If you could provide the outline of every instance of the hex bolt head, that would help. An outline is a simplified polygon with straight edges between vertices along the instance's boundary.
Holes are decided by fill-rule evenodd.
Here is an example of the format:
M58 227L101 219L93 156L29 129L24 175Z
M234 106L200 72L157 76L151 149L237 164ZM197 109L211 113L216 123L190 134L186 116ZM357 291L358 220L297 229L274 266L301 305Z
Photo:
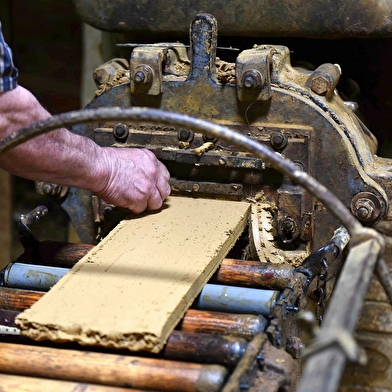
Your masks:
M311 83L311 87L312 91L319 95L325 94L328 91L330 83L328 79L325 77L321 75L318 76L312 79Z
M183 128L178 131L178 139L181 141L188 142L192 141L194 134L193 132L192 132L188 129Z
M203 134L203 137L202 137L205 142L216 142L217 139L213 136L210 136L206 134Z
M371 221L373 218L375 207L374 203L370 200L368 199L362 198L357 200L356 205L356 216L359 220L364 221Z
M123 141L128 138L129 132L129 128L126 124L120 123L118 124L116 124L113 128L113 133L115 138L120 140Z
M284 149L287 145L288 139L287 141L287 136L279 132L275 133L273 133L270 138L270 143L272 147L276 150L280 151Z
M294 232L295 228L295 223L292 218L289 218L289 217L285 219L282 224L282 228L286 233L290 233Z
M383 217L383 206L380 198L374 193L364 191L366 192L360 192L355 195L354 196L351 201L351 211L355 217L359 220L364 223L369 222L373 223L379 219Z
M262 76L259 71L251 69L253 70L251 70L246 71L243 75L242 80L242 84L245 89L250 90L254 90L258 88L262 87L264 81L263 80Z
M146 65L142 65L142 66L137 67L133 76L133 80L135 84L142 85L146 85L151 83L153 78L153 72L150 66Z

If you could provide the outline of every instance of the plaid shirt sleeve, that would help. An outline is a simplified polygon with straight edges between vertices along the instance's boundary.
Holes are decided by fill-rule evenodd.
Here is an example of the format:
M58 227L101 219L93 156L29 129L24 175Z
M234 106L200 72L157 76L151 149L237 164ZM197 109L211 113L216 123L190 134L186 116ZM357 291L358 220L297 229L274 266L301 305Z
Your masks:
M4 40L1 27L1 21L0 23L0 92L4 92L16 88L17 86L18 71L13 62L12 54L11 50Z

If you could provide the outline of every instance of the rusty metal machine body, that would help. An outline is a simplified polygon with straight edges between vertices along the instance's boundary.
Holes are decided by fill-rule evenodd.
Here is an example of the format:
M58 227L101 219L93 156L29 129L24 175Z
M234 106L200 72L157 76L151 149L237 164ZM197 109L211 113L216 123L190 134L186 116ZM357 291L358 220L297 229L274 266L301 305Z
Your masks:
M238 53L235 64L216 59L217 43L217 26L214 20L206 18L192 23L189 57L185 45L168 43L145 45L130 44L129 70L123 69L121 83L98 94L85 109L105 107L152 107L210 120L229 127L269 147L292 161L335 193L361 221L368 225L390 218L388 176L384 177L388 163L375 156L377 141L340 97L335 89L341 72L338 65L324 64L314 71L293 68L290 62L290 53L288 47L261 45ZM94 140L101 146L138 147L149 148L167 165L172 175L172 194L240 200L252 199L261 192L276 208L275 237L297 249L309 245L312 251L325 244L339 224L312 196L284 177L262 160L254 158L247 152L187 129L157 125L103 122L74 127L75 131ZM93 216L84 215L82 219L70 210L70 214L81 237L86 242L93 242ZM74 196L80 201L86 215L90 209L91 201L84 203L83 195L71 193L68 197L71 205L75 205ZM112 65L110 62L101 66L110 75Z
M357 299L363 295L368 283L360 281L362 275L370 279L370 266L357 271L358 286L348 293L343 292L347 277L341 270L345 260L349 272L355 258L366 264L375 262L380 246L364 241L347 256L348 235L338 218L313 193L296 183L265 160L234 144L184 126L153 122L100 120L74 126L72 131L90 138L100 145L121 148L149 148L169 168L173 195L249 201L253 208L247 231L214 276L211 283L279 291L279 296L265 315L263 327L249 336L232 364L228 366L230 375L224 383L216 385L216 390L295 391L301 374L302 356L310 356L332 346L342 348L335 363L344 368L345 358L354 361L363 359L350 334L356 323ZM352 214L367 228L392 219L390 160L377 157L377 140L354 113L355 104L342 99L337 88L341 72L339 65L326 62L314 70L291 65L289 48L279 45L260 44L237 53L233 47L222 48L218 46L217 20L210 14L200 14L191 21L189 43L163 41L156 43L123 43L129 51L129 59L113 59L96 70L97 93L85 109L112 108L116 110L144 107L184 114L228 127L294 163L299 172L307 173L335 194ZM67 212L82 242L94 245L127 213L105 203L87 191L42 183L37 185L41 192L54 195ZM74 263L57 256L57 249L46 256L50 246L33 241L33 246L17 261L23 263L39 263L68 267ZM320 323L338 275L344 280L336 294L337 302L331 301L324 336L305 312L299 318L297 314L307 308L314 310ZM183 360L181 348L173 343L176 338L196 347L193 338L176 335L171 337L161 357ZM100 28L116 31L111 21L116 20L115 2L107 2L103 19L92 16ZM327 377L340 378L340 370L334 374L331 357L320 357ZM303 340L306 330L318 338L312 350L304 351ZM222 335L245 336L228 329L224 315L217 322ZM388 25L380 30L370 28L361 30L365 35L388 34ZM388 354L379 354L385 366L384 379L391 377ZM185 361L210 361L197 352L192 356L185 356ZM135 22L125 17L123 23L116 23L120 32ZM87 15L93 15L91 3L75 1L78 8L88 7ZM316 361L304 372L308 377L321 363ZM301 391L315 391L313 384L300 385ZM353 309L353 320L343 303L346 299ZM233 62L223 60L225 53L236 54ZM239 323L244 330L252 324L249 318ZM223 31L229 36L231 32L226 16ZM31 235L22 223L21 233L31 240ZM189 313L178 326L178 330L186 327ZM312 35L311 23L300 35ZM379 391L388 391L388 381L383 381ZM13 265L3 272L9 281ZM131 384L135 388L148 389L148 385ZM200 324L198 332L212 332ZM365 3L362 15L369 15ZM194 390L213 390L202 388L198 385Z

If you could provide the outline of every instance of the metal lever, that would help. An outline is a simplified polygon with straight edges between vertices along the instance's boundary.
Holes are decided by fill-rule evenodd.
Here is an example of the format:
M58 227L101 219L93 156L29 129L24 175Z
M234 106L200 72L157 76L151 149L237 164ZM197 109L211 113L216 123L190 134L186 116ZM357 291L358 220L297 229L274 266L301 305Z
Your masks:
M22 245L25 249L30 248L37 248L39 242L31 231L29 227L32 224L48 213L47 207L43 206L38 206L33 210L25 215L20 215L18 222L18 226L17 228L19 239Z

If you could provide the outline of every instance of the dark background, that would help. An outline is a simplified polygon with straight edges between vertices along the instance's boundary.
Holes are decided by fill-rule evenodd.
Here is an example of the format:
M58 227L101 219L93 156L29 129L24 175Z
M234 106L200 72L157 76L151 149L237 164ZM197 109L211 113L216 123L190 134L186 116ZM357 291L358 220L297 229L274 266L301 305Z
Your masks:
M54 114L79 109L80 105L81 64L82 56L82 26L73 9L71 2L67 1L27 0L2 0L0 10L0 17L3 27L3 33L7 42L12 49L15 63L19 71L19 84L30 90L47 109ZM49 239L59 241L67 241L69 228L67 217L63 210L50 199L35 192L34 182L15 177L11 177L12 199L12 235L11 260L20 255L23 249L18 240L16 225L19 216L32 210L37 206L44 203L49 209L49 214L31 227L33 232L39 240Z

